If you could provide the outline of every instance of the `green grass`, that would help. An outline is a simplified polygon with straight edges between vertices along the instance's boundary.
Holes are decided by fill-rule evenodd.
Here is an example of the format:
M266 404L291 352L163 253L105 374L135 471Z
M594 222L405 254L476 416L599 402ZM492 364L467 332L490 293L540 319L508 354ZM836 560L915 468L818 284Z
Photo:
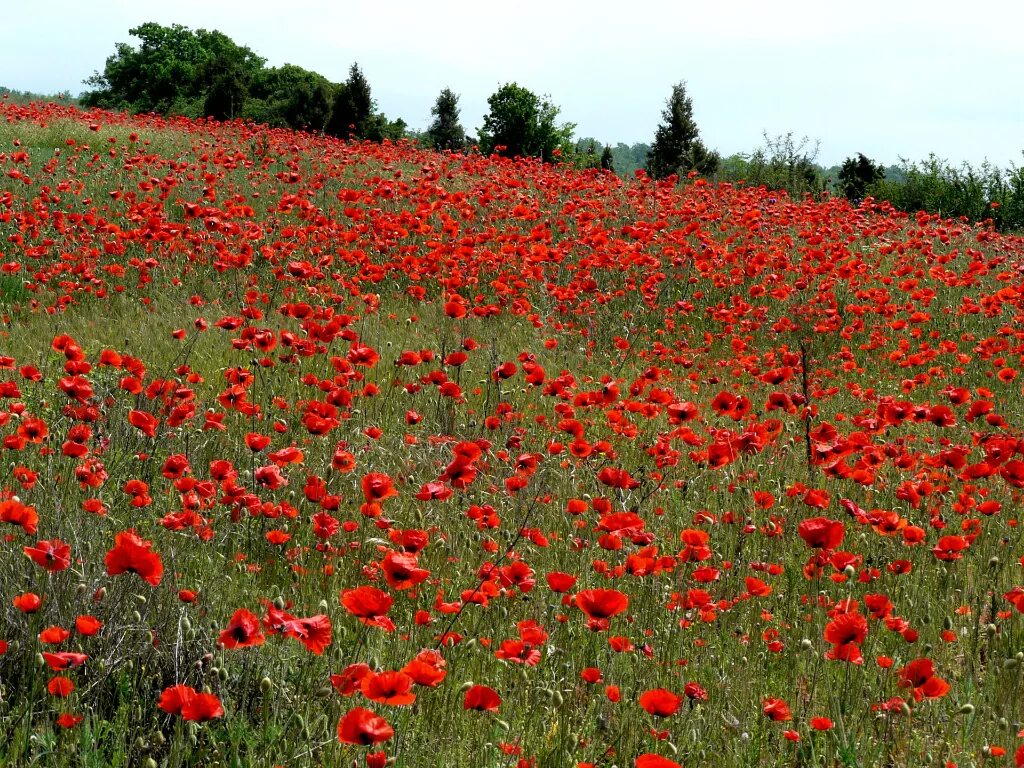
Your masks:
M348 146L300 135L229 126L213 130L62 113L0 125L0 147L18 138L30 156L31 185L0 175L0 248L24 268L0 279L0 353L43 373L39 384L0 370L22 390L0 435L12 435L28 414L45 418L51 435L44 442L4 451L0 485L37 507L41 525L35 538L10 525L0 556L0 638L12 643L0 662L0 765L363 765L368 749L338 743L337 721L355 705L384 715L396 734L380 747L401 766L515 766L521 757L539 766L628 765L649 751L689 766L818 766L999 765L988 746L1016 749L1020 717L1020 616L1001 596L1019 582L1019 493L996 476L971 483L931 461L947 440L978 463L984 435L1021 435L1021 386L989 375L1020 362L1019 301L993 302L1019 258L1019 243L979 244L972 229L943 241L908 222L876 217L869 228L839 204L768 204L758 192L630 187L532 166L516 168L394 147ZM414 593L393 589L395 633L361 625L338 602L342 589L384 582L377 571L389 534L360 513L362 476L389 473L400 495L382 503L392 529L429 532L418 563L432 574ZM808 462L803 415L765 409L771 391L801 392L800 358L788 383L770 386L759 377L805 347L812 428L826 422L866 443L848 460L883 458L872 483L836 478ZM157 524L187 504L160 469L169 455L186 454L196 481L211 479L210 462L227 458L271 514L291 506L299 515L231 514L220 487L200 512L213 531L208 540ZM380 671L400 668L449 629L463 640L442 650L449 675L437 689L417 688L413 706L391 707L336 693L329 676L358 661ZM88 444L109 473L100 489L82 489L61 446L77 420L63 391L65 356L50 345L60 333L73 337L89 361L96 417ZM275 601L297 616L329 615L334 641L320 657L277 635L254 649L224 650L216 640L238 607L261 615ZM855 425L886 397L920 406L941 403L946 385L987 388L1006 428L959 419L953 428L912 421L875 430ZM914 643L871 618L860 666L824 659L830 608L882 592L919 635ZM687 425L703 440L780 420L779 438L719 469L709 467L668 421L654 388L699 405L700 417ZM636 511L670 568L649 576L609 575L643 550L626 536L620 549L604 549L594 508L575 519L564 510L573 499L606 499L615 511ZM832 566L812 580L801 572L811 552L795 532L801 519L819 514L802 503L801 483L830 493L829 517L844 520L854 579ZM126 370L98 365L107 349L144 361L143 388L165 379L196 401L196 417L151 439L127 422L132 409L167 415L174 402L122 389ZM89 654L66 701L48 695L39 631L92 612L106 623L98 637L72 636L64 648ZM312 340L315 328L277 310L297 302L349 316L348 331L381 354L376 366L344 373L350 341L340 336L290 360L283 339ZM520 558L533 569L536 586L448 616L434 606L478 585L481 565ZM578 576L573 592L610 585L629 594L629 610L598 633L543 580L553 570ZM108 573L103 561L116 533L131 527L153 543L166 568L160 587ZM488 440L476 480L446 501L418 502L413 495L451 462L453 440ZM945 697L887 713L871 706L909 693L897 685L899 667L924 656L952 688ZM206 724L187 723L156 708L163 689L178 682L218 695L226 715ZM340 501L332 516L355 525L318 550L303 489L308 475L321 476ZM927 531L927 543L913 548L856 523L838 499L897 513ZM657 720L636 704L644 690L703 684L710 697ZM259 414L227 413L224 432L203 425L238 367L254 375L247 396ZM529 619L548 631L538 666L498 660L494 652ZM304 408L333 389L352 394L332 432L314 437L300 423ZM47 574L20 551L42 538L70 543L75 560L68 570ZM291 445L304 451L303 464L283 468L288 486L272 492L254 480L269 452ZM933 254L951 255L946 269L967 270L966 249L980 248L991 266L970 286L948 286L936 276ZM981 519L979 534L960 561L940 563L930 548L967 518ZM796 252L814 236L862 270L843 279ZM236 349L243 332L212 325L257 307L246 325L276 335L275 350ZM576 459L558 423L571 412L592 444L607 440L608 454ZM574 382L563 397L525 382L520 353L531 353L550 381L567 371ZM497 317L452 319L442 309L448 292L502 307ZM462 710L463 689L473 682L492 686L504 699L497 715ZM723 390L750 397L752 412L738 420L714 413L710 402ZM711 552L702 563L681 558L683 529L706 530ZM518 494L505 492L519 456L541 454L541 467ZM597 477L605 466L625 469L642 482L636 490L608 488ZM769 695L789 702L794 721L773 723L760 710ZM915 271L936 298L910 301L897 284ZM471 505L493 505L501 525L482 530L465 514ZM691 589L710 592L715 616L678 606ZM29 589L46 597L39 614L22 615L10 601ZM463 389L462 402L443 396L428 374L442 370ZM148 483L152 502L137 509L123 488L130 478ZM436 359L411 369L394 364L402 350L432 350ZM480 345L458 369L441 362L469 336ZM357 461L348 475L330 468L339 440ZM620 394L597 407L577 398L615 382ZM934 489L916 508L899 488L928 480ZM962 496L1004 505L992 518L964 508ZM244 269L215 265L249 244L254 258ZM271 447L257 456L244 445L247 431L271 436ZM758 294L803 278L809 285L779 299ZM766 580L773 594L745 597L748 575ZM294 260L316 265L322 278L289 277ZM185 216L186 204L218 209L217 222ZM964 296L988 303L991 313L958 314ZM503 361L517 361L518 373L500 384L491 373ZM23 489L14 474L20 465L39 473L35 488ZM84 717L72 730L54 724L61 711ZM81 510L89 496L104 501L104 518ZM541 218L526 222L514 206L536 203ZM755 506L754 490L775 494L772 510ZM666 277L645 302L641 293L655 271ZM933 314L929 324L902 323L918 308ZM662 443L675 452L663 466L650 450ZM290 164L303 173L299 184L277 178ZM900 577L886 567L905 557L914 568ZM835 721L828 733L809 728L816 715ZM984 339L1006 340L1006 350L978 351ZM603 682L586 684L579 673L599 666ZM265 539L271 529L293 536L283 547ZM634 650L613 651L610 636L627 637ZM720 571L711 583L694 576L701 565ZM941 351L908 364L925 342ZM180 589L199 590L196 605L180 601ZM763 224L753 230L744 214L757 209ZM172 176L166 196L148 183ZM621 702L608 700L605 685L620 686ZM413 621L418 609L431 612L430 626ZM65 181L60 201L41 198ZM928 383L904 383L932 369ZM876 250L900 242L906 253ZM428 301L408 295L422 284Z

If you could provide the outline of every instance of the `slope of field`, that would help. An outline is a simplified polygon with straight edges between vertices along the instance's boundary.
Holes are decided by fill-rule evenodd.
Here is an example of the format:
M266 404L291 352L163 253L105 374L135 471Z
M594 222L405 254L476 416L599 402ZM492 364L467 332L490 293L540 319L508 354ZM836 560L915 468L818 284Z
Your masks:
M406 144L356 144L265 128L6 104L0 107L0 723L2 765L183 765L718 766L1012 765L1020 743L1024 584L1019 516L1023 487L1024 242L975 225L836 200L795 202L778 193L697 182L684 187L479 156L428 153Z

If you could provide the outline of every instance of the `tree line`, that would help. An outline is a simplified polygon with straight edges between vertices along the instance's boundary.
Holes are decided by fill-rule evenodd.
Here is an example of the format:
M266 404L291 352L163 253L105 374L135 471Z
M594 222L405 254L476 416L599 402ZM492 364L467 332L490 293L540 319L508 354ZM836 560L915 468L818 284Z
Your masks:
M839 194L857 202L867 197L884 200L905 211L922 210L975 220L990 219L999 228L1024 229L1024 168L954 166L933 156L921 163L905 161L887 168L858 152L831 169L817 163L817 143L791 135L765 136L761 148L723 158L701 140L685 82L674 84L651 143L605 145L593 138L575 139L575 124L559 121L560 109L551 100L515 83L506 83L487 99L489 110L476 136L469 136L460 121L459 96L448 87L441 91L431 111L432 121L425 132L412 131L402 118L390 119L378 109L368 81L357 63L352 63L346 81L337 84L317 73L292 64L269 68L265 59L218 31L193 30L181 25L164 26L150 22L128 30L140 44L118 43L103 69L84 81L90 89L80 97L83 105L117 110L256 121L273 126L321 132L341 138L377 141L411 138L439 150L463 151L472 146L487 154L530 157L629 176L641 170L653 178L685 180L695 175L715 180L784 190L793 197Z

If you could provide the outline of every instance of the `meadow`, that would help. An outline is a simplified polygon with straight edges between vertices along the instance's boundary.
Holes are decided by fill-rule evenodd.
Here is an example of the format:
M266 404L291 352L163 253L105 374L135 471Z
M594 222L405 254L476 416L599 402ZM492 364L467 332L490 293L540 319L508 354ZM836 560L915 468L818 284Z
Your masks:
M2 766L443 766L661 768L711 766L1022 766L1021 682L1024 665L1024 547L1018 518L1024 486L1024 239L977 224L838 199L801 200L739 184L619 177L538 162L423 150L408 142L359 143L263 126L0 103L0 726Z

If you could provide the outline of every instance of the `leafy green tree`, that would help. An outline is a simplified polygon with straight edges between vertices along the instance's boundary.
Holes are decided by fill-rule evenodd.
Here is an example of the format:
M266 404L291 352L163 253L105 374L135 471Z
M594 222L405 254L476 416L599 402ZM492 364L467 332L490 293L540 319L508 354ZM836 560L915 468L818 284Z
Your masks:
M449 88L445 88L441 92L431 110L433 120L427 130L427 136L432 147L439 150L460 150L465 146L466 140L465 131L459 120L460 112L458 104L459 96Z
M407 125L401 117L393 121L389 119L382 113L375 113L363 122L362 134L361 138L371 141L380 142L385 140L396 141L407 136Z
M839 189L847 199L854 200L863 198L868 187L876 182L885 178L885 171L881 164L875 164L862 153L858 153L856 158L852 157L846 159L841 166L837 178Z
M641 142L629 145L619 141L612 149L614 167L619 175L626 177L634 176L636 170L646 168L647 157L650 151L650 145Z
M600 159L600 166L602 170L614 173L615 172L614 163L614 156L610 146L606 145L603 150Z
M324 130L330 116L334 93L334 86L320 74L292 64L286 64L280 67L266 69L255 82L244 112L245 117L274 126L319 131Z
M486 153L495 152L509 157L520 156L539 156L549 162L555 160L558 155L572 151L571 138L576 125L569 123L560 125L556 123L560 110L547 97L542 98L515 83L510 83L503 86L488 98L489 111L479 132L480 149Z
M93 88L82 97L85 105L136 112L176 113L196 116L204 114L210 90L218 92L210 100L210 105L220 116L225 114L224 104L244 97L250 83L266 62L246 47L240 46L219 31L193 30L181 25L164 26L149 22L129 30L129 34L141 40L138 48L122 42L115 45L115 53L107 59L103 72L97 72L84 82Z
M375 105L369 84L357 63L353 63L350 68L348 79L337 90L327 131L332 135L344 138L374 138L367 133L379 133L380 125L376 122L369 124L374 115Z
M205 115L221 120L232 119L242 113L249 91L249 81L246 75L236 64L228 61L219 66L220 72L214 76L206 92L203 111Z
M817 195L825 189L825 170L815 162L818 151L818 142L812 142L807 136L796 142L792 132L773 137L764 132L764 145L749 153L741 153L730 156L721 161L714 178L720 181L737 182L742 181L751 186L777 190L785 190L792 198L800 199L806 194Z
M653 144L647 157L646 171L654 178L664 178L674 173L683 174L694 170L705 176L713 174L719 162L719 155L707 149L699 137L699 132L693 117L692 101L686 93L684 81L673 86L672 93L662 114L663 122L658 126Z

